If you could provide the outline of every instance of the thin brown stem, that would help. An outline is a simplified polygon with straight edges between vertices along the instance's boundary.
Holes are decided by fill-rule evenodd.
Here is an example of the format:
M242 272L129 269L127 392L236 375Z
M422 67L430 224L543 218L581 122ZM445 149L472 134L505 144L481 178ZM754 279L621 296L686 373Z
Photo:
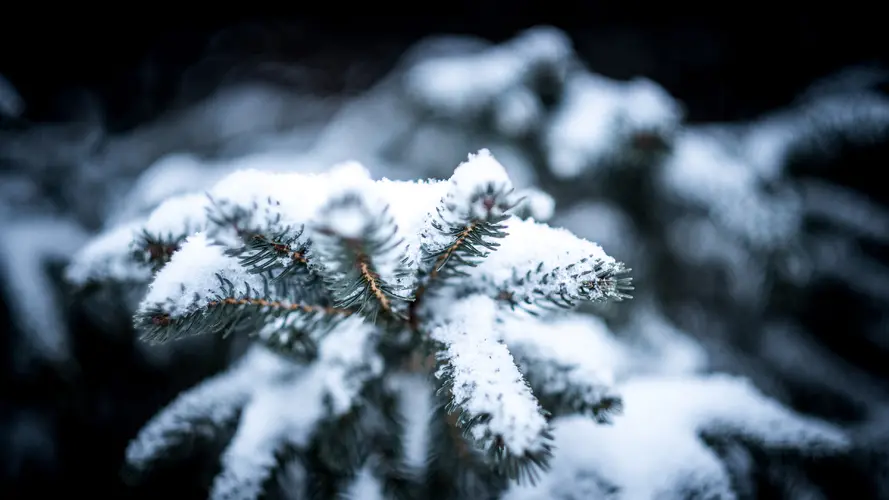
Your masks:
M362 254L359 255L358 264L359 270L364 280L367 282L371 292L380 304L383 311L390 312L391 310L391 305L389 300L379 285L378 281L379 275L372 270L368 262L367 257Z
M438 277L440 270L443 266L464 243L469 236L481 222L479 221L473 221L461 231L454 243L449 246L447 250L438 256L426 280L417 288L414 299L409 306L408 313L408 323L411 330L415 332L419 330L419 311L422 304L422 300L431 283Z

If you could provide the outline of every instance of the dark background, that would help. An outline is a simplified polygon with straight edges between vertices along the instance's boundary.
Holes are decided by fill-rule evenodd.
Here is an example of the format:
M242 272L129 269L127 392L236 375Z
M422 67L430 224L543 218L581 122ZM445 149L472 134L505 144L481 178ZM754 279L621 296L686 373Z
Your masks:
M593 71L620 79L641 75L655 80L686 105L690 122L744 120L785 105L814 80L851 65L887 63L885 19L875 1L870 8L848 2L794 8L776 3L767 8L744 3L712 4L711 11L682 15L677 11L640 5L603 6L590 2L550 1L451 1L437 5L373 2L369 15L341 15L352 6L339 2L302 6L316 14L284 17L237 16L218 12L213 4L170 9L150 4L133 5L131 10L113 12L97 9L76 14L46 12L17 15L7 6L0 18L0 72L16 87L28 106L21 123L70 120L79 108L74 103L86 96L98 103L109 130L127 130L181 103L181 73L220 47L243 55L299 62L317 77L303 83L319 93L358 92L386 72L406 48L424 36L437 33L473 34L499 42L532 25L551 24L565 30ZM219 366L196 359L179 373L160 373L138 360L131 345L100 335L85 317L71 317L78 359L85 371L75 386L46 371L24 381L6 372L0 384L0 412L27 407L35 419L46 419L56 438L54 461L24 460L2 491L12 491L11 499L67 489L68 493L85 492L97 497L132 498L118 475L126 443L163 403ZM183 468L169 480L182 482L182 498L189 497L192 471ZM8 340L9 320L5 305L0 301L0 328ZM9 350L4 340L0 352L5 358Z
M690 122L746 119L789 102L798 91L816 79L850 65L886 60L885 19L876 3L844 2L799 8L775 2L769 6L719 2L706 11L688 9L688 14L642 3L621 2L620 6L567 0L494 2L465 0L432 5L426 3L374 2L366 15L341 15L348 5L306 5L314 14L286 17L233 15L194 6L181 13L159 7L117 13L99 10L89 15L3 16L0 27L0 70L18 89L29 106L28 119L54 120L54 103L78 87L98 91L106 103L106 115L115 126L128 127L162 109L181 70L199 60L213 37L230 31L251 32L250 41L237 48L245 55L275 55L302 62L328 77L330 91L338 91L344 65L357 63L382 73L410 43L432 33L466 33L501 41L530 26L549 23L567 31L594 71L619 79L643 75L655 80L688 106ZM138 94L150 94L156 101L138 112L133 109ZM145 65L156 66L150 77L146 76Z

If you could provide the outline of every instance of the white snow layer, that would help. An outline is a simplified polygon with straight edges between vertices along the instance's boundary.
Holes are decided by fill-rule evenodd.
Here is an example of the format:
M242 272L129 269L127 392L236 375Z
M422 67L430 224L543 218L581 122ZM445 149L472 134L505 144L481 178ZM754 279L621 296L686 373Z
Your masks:
M263 283L258 275L251 274L242 266L236 258L225 255L223 247L214 243L203 233L198 233L186 239L178 251L174 253L169 263L157 273L140 307L140 312L159 307L172 318L181 317L201 309L217 295L222 284L219 277L229 280L235 287L236 293L246 294L263 289Z
M684 376L634 379L619 387L625 403L625 413L611 425L601 425L582 417L566 417L555 420L556 450L552 468L536 486L514 486L505 498L509 500L550 500L557 485L576 484L585 474L606 478L620 488L620 499L639 500L676 496L680 487L692 487L704 498L735 499L729 476L724 464L700 439L702 433L717 432L749 438L770 449L799 448L814 453L845 448L849 444L842 432L830 425L799 416L763 396L745 380L721 375L706 376Z
M64 262L86 242L86 235L82 227L70 220L46 217L37 219L32 217L11 221L0 220L0 285L14 321L24 335L28 355L58 363L70 361L71 346L65 319L54 297L54 288L50 273L50 265Z
M614 367L624 365L627 352L615 339L602 321L590 316L580 315L571 315L551 321L522 318L512 318L505 320L501 327L506 343L519 362L523 372L533 384L535 394L541 397L552 395L571 394L578 398L577 404L595 404L607 396L615 395L611 387L614 382Z
M343 322L322 341L319 351L319 361L302 370L295 378L282 378L267 380L254 380L252 397L244 410L236 433L222 457L222 472L215 478L211 493L211 499L244 498L249 499L259 498L264 481L268 478L276 463L276 454L286 444L302 449L308 444L319 421L325 418L335 418L348 412L355 404L357 395L370 378L378 376L382 370L382 361L375 351L374 328L357 320Z
M504 168L487 149L482 149L476 154L470 154L468 160L461 163L446 183L446 190L440 204L435 211L427 214L421 236L421 244L429 253L434 253L452 244L454 237L443 233L433 225L439 224L446 230L451 226L463 227L477 220L489 220L503 215L515 202L512 183Z
M618 265L614 258L606 254L599 245L577 237L566 229L552 227L543 223L511 217L505 223L507 236L502 241L500 247L477 266L468 271L470 279L477 283L482 280L512 292L517 300L536 298L535 290L545 293L558 294L562 289L573 290L579 286L579 276L586 280L593 280L596 274L590 274L599 261L606 269ZM535 271L540 268L540 274L552 273L551 279L545 284L537 280L527 280L522 284L513 283L517 270L519 278L526 271Z
M505 134L520 133L530 127L539 114L540 104L536 95L529 89L534 75L542 71L550 73L557 79L563 78L571 58L571 42L565 34L552 28L539 27L527 30L509 42L472 54L462 54L458 56L435 57L421 62L410 68L405 77L405 90L416 100L441 115L456 119L476 116L493 106L495 113L495 122Z
M664 89L648 79L638 79L628 82L620 82L589 73L581 73L567 80L562 102L552 117L549 125L545 131L545 141L550 167L554 175L562 179L576 178L589 168L595 167L597 163L608 159L627 147L632 134L639 133L652 133L668 136L678 127L683 115L681 108Z
M131 245L143 226L145 221L136 221L121 225L105 232L89 241L74 257L66 269L66 278L72 283L78 286L83 286L91 282L104 283L145 283L151 278L151 268L146 265L141 265L132 258Z
M480 295L464 299L452 306L447 315L451 322L434 330L431 336L446 347L438 356L447 363L435 375L440 378L452 377L451 398L472 417L489 414L490 420L473 426L470 430L471 436L486 449L492 446L495 439L500 438L504 447L516 456L543 451L545 443L543 435L547 429L547 422L536 399L515 364L507 346L500 341L500 335L496 329L496 305L492 299Z

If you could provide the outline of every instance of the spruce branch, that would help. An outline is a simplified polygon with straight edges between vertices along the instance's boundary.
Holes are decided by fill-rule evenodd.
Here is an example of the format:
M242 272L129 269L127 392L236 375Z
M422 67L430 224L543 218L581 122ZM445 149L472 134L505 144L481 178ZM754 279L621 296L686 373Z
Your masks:
M333 297L333 305L338 308L355 310L373 322L381 312L396 319L404 319L403 308L412 297L404 292L410 289L406 284L406 257L403 250L404 241L399 235L398 227L389 213L389 206L375 202L359 191L348 191L333 199L321 209L315 232L318 236L315 251L324 267L323 274Z
M586 415L600 423L611 423L614 417L622 413L623 401L613 388L614 379L613 368L622 359L623 351L614 346L610 330L599 320L574 314L560 318L543 321L538 318L502 318L501 323L504 338L517 364L544 408L553 416L576 414Z
M409 310L409 322L413 329L417 329L424 296L437 284L452 278L467 276L466 268L476 266L500 245L496 240L507 236L501 223L508 218L507 213L522 201L514 196L514 189L504 169L487 150L481 150L478 155L470 155L469 161L459 165L448 182L448 190L436 208L436 217L429 219L421 238L421 265L418 270L418 287Z
M536 314L546 311L575 308L579 302L590 302L628 299L632 281L624 264L607 255L598 245L578 238L566 230L527 220L512 217L502 223L510 236L498 251L474 268L463 282L466 293L483 293L504 303L515 309L521 309ZM545 247L534 243L540 241L549 242Z
M330 323L350 315L352 311L326 306L309 305L253 296L257 292L246 285L243 292L237 292L233 283L219 276L221 284L218 292L208 301L194 304L194 311L187 314L174 317L161 306L146 309L137 314L135 321L136 328L142 332L142 339L149 342L161 343L190 335L236 328L250 330L272 319L287 319L296 314L306 325L307 331L321 324Z
M523 326L510 305L548 303L568 307L581 300L624 299L628 283L622 265L591 243L559 230L509 214L521 202L502 166L485 149L459 166L448 181L410 182L373 181L354 165L339 166L326 175L273 175L262 172L238 172L224 179L205 197L182 198L165 208L167 215L152 227L170 232L142 232L144 245L160 245L143 261L157 265L152 281L133 319L144 340L155 343L208 332L245 332L294 369L278 375L257 377L257 386L248 390L237 432L223 455L222 468L212 488L213 497L259 497L275 476L285 449L297 454L302 487L325 497L356 491L360 482L398 499L463 492L490 496L511 481L532 482L548 467L553 448L548 411L583 413L604 422L619 403L582 360L543 349L531 339L517 340L512 354L510 332ZM407 371L438 380L415 385L446 400L436 414L432 401L416 416L417 397L406 405L392 382ZM417 448L416 433L426 433L437 428L430 442ZM203 231L191 234L175 232L191 224ZM530 323L543 339L550 333ZM446 477L458 484L442 486Z
M534 481L540 470L545 469L552 451L551 436L545 412L540 406L503 343L499 342L496 323L497 307L494 301L484 296L478 295L460 301L449 310L450 322L433 330L431 337L442 345L437 357L440 364L435 376L441 381L440 393L449 392L451 396L447 408L448 413L457 413L457 424L472 445L496 471L519 481Z
M349 311L322 305L305 304L274 296L267 279L245 271L237 259L225 254L220 246L214 244L203 235L199 234L188 239L167 265L159 271L135 317L135 325L144 340L151 342L164 342L188 335L237 329L256 329L275 319L299 315L309 329L330 327L339 320L349 315Z
M133 482L140 481L158 462L193 453L195 447L205 445L218 436L234 429L243 408L250 401L252 389L260 378L280 376L291 371L293 366L259 349L251 349L236 365L221 374L209 379L181 394L149 422L127 448L125 476Z

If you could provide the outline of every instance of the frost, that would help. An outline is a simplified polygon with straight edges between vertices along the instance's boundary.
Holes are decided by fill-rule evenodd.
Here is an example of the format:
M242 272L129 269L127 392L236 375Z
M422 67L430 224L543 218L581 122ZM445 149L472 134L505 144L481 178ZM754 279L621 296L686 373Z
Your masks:
M549 499L553 488L560 484L573 483L582 471L607 478L619 488L621 498L644 499L678 496L684 487L707 498L736 498L727 469L714 452L707 448L699 436L715 433L753 440L772 450L781 450L788 446L799 447L813 454L847 448L849 440L835 427L794 414L762 396L747 381L727 376L714 375L707 377L637 378L618 387L625 400L625 414L611 426L596 425L593 421L575 416L556 419L554 432L557 449L552 469L536 487L516 487L504 497L510 500Z

